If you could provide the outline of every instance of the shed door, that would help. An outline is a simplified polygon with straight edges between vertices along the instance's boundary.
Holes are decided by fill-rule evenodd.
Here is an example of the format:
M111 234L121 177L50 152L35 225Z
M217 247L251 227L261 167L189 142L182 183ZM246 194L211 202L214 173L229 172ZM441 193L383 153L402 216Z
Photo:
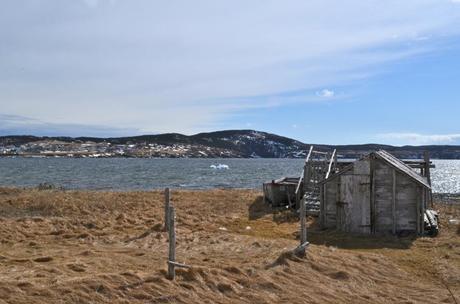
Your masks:
M352 195L352 175L342 175L340 178L340 186L338 190L337 197L338 195L337 204L337 226L338 230L343 231L350 231L350 211L352 207L353 198Z
M369 234L371 230L370 229L370 217L371 210L370 205L370 175L353 175L353 195L354 201L353 208L351 212L352 219L351 222L352 222L351 231L357 233L364 233Z

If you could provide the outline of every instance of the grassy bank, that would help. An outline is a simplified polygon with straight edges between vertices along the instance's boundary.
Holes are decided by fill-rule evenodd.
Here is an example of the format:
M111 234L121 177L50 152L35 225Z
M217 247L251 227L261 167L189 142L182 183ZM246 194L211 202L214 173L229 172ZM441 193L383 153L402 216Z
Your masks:
M460 204L435 204L441 215L441 232L437 238L392 238L353 237L317 229L314 219L309 220L309 239L312 243L305 259L300 259L284 253L297 245L298 221L288 213L274 213L262 203L261 192L245 190L172 191L172 202L177 210L177 260L193 267L189 269L178 270L175 282L165 278L168 242L166 233L162 231L163 221L163 196L161 192L123 192L49 191L10 189L0 189L0 303L292 303L389 303L460 303L460 226L447 222L453 218L460 219Z

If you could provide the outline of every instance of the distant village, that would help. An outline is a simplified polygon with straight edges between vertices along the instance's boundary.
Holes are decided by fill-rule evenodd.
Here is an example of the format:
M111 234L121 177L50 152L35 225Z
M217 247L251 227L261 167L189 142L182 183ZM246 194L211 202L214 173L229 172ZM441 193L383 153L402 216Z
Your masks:
M165 145L154 143L139 143L113 144L109 142L66 142L54 140L45 140L43 141L31 142L19 145L10 144L8 145L0 144L0 156L42 157L65 157L88 158L128 157L133 157L148 158L152 157L165 158L184 158L188 157L192 158L223 157L221 158L239 157L243 157L230 150L198 145L180 144Z

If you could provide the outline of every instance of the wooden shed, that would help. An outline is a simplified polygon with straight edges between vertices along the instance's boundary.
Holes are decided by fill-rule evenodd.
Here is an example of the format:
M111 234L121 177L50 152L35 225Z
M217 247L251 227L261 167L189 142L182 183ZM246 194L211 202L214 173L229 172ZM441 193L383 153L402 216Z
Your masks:
M321 193L320 214L320 223L323 228L335 228L340 231L367 234L384 234L388 233L397 234L406 232L421 234L424 228L424 215L431 192L430 184L427 178L423 176L406 164L389 153L382 151L373 152L349 165L326 179L320 182Z

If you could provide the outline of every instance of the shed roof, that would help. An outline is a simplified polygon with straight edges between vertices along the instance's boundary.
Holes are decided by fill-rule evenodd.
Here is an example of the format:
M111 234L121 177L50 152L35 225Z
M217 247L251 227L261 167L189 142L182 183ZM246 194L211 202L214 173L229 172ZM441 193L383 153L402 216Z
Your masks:
M374 156L379 159L380 159L400 172L406 175L415 181L423 186L432 189L428 182L426 178L420 175L414 170L409 166L402 161L386 151L382 150L378 150L380 151L372 152L359 160L362 160ZM348 166L344 168L337 173L332 175L328 178L319 183L324 183L348 171L353 168L354 162Z
M426 178L420 175L414 170L409 166L402 161L391 154L384 150L380 150L376 152L374 152L374 155L383 160L396 169L401 172L407 175L417 182L424 186L428 188L432 188L431 187Z

